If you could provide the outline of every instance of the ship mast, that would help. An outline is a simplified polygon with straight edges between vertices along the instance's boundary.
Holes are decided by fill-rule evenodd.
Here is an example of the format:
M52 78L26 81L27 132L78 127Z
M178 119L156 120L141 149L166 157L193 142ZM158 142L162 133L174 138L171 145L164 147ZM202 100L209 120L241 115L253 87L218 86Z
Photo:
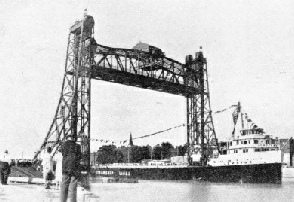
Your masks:
M235 132L236 126L238 119L239 114L241 114L241 118L242 128L243 130L244 126L243 117L241 111L241 106L240 101L239 101L237 106L233 113L232 114L233 121L234 125L234 128L232 132L232 138L236 137L235 136Z
M243 113L241 111L241 104L239 100L238 104L237 108L238 106L238 113L240 113L241 122L242 130L244 129L244 122Z

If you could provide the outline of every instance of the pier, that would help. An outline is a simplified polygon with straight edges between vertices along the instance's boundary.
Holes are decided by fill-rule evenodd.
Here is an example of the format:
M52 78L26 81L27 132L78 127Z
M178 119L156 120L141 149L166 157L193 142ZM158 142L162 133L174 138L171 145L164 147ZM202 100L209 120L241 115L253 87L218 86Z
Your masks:
M18 202L22 201L41 202L55 202L60 201L59 196L59 190L53 186L52 187L51 189L44 189L43 185L30 184L17 182L19 183L10 183L7 185L0 185L0 201ZM81 202L95 202L99 201L99 197L85 190L81 187L78 187L77 196L78 201Z

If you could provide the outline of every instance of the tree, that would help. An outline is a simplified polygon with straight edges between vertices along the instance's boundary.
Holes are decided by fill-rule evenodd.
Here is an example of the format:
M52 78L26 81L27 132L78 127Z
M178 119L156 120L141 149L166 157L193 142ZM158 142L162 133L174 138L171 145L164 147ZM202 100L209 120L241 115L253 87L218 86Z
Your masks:
M142 146L141 149L142 160L145 159L151 159L151 155L149 146Z
M135 162L136 163L140 162L144 159L150 159L150 152L148 147L146 146L141 146L143 147L137 146L133 146L131 149L131 162Z
M188 146L186 145L188 144L185 144L183 145L178 146L177 150L178 148L178 156L184 156L186 154Z
M117 163L121 163L124 162L124 156L122 152L120 150L116 149L115 152L116 157L116 161Z
M162 159L162 149L160 145L159 144L157 145L153 148L152 155L153 159L157 159L158 160Z
M99 148L98 152L97 161L100 164L106 164L118 162L122 162L123 160L123 155L121 151L118 151L115 145L103 145L103 146Z
M161 145L162 155L162 159L166 159L171 157L172 155L172 151L173 153L174 148L172 144L168 142L162 142Z

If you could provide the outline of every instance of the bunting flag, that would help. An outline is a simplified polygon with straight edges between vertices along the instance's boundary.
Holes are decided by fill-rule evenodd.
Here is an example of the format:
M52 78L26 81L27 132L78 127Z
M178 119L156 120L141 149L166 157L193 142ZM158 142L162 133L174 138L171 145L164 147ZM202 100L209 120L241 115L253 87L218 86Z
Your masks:
M254 123L252 123L251 126L251 128L255 129L259 127Z
M180 125L163 130L159 131L158 131L154 133L147 135L139 136L141 137L132 138L133 140L136 139L140 139L145 138L159 134L170 130L173 129L185 126L185 124L182 124ZM109 140L99 139L89 139L92 141L98 141L103 143L107 143L118 144L123 145L128 142L128 140L116 141Z
M234 137L235 133L235 126L232 132L232 137Z
M186 124L183 124L173 127L163 130L159 131L156 132L151 134L138 137L132 139L134 140L135 139L139 139L148 137L156 135L170 130L173 129L180 127L186 126L184 125Z
M254 123L254 121L249 117L247 113L244 113L244 117L248 124L249 122L250 124L250 128L254 129L258 128L258 125Z
M232 132L232 136L234 139L235 133L235 129L238 118L238 113L237 108L232 114L233 121L234 125L234 128Z
M234 122L234 128L232 132L232 134L233 138L235 133L235 129L238 119L238 115L241 111L241 106L239 101L237 105L231 105L230 107L220 110L214 112L214 114L216 114L221 113L230 109L234 107L235 109L232 114L233 124ZM251 128L255 129L258 128L258 127L247 114L248 113L244 113L244 117L247 122L251 124L250 127ZM242 120L243 122L243 117Z
M235 126L236 125L238 118L238 114L239 114L237 109L233 111L235 112L232 113L233 122Z
M232 114L232 115L234 126L232 133L232 137L234 138L235 134L235 128L238 120L238 116L241 111L240 101L239 103L238 101L238 105L231 105L235 107L236 107L236 108Z
M219 110L213 113L216 114L221 113L234 107L237 107L239 105L231 105L231 106L222 110Z

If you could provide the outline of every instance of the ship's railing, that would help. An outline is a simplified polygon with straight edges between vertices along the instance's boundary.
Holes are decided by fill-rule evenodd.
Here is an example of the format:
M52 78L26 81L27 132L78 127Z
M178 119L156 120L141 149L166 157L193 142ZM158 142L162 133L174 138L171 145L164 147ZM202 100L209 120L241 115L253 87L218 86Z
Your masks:
M277 147L277 144L258 144L258 147Z
M277 150L273 151L264 151L249 153L235 153L227 155L220 155L220 157L216 159L210 159L209 163L208 164L213 166L218 165L236 165L253 164L257 164L276 163L281 163L282 159L281 158L281 152L280 150Z
M228 148L225 149L236 149L240 148L255 147L262 147L260 148L265 147L278 147L278 145L276 144L257 144L252 143L248 144L240 144L231 146Z

